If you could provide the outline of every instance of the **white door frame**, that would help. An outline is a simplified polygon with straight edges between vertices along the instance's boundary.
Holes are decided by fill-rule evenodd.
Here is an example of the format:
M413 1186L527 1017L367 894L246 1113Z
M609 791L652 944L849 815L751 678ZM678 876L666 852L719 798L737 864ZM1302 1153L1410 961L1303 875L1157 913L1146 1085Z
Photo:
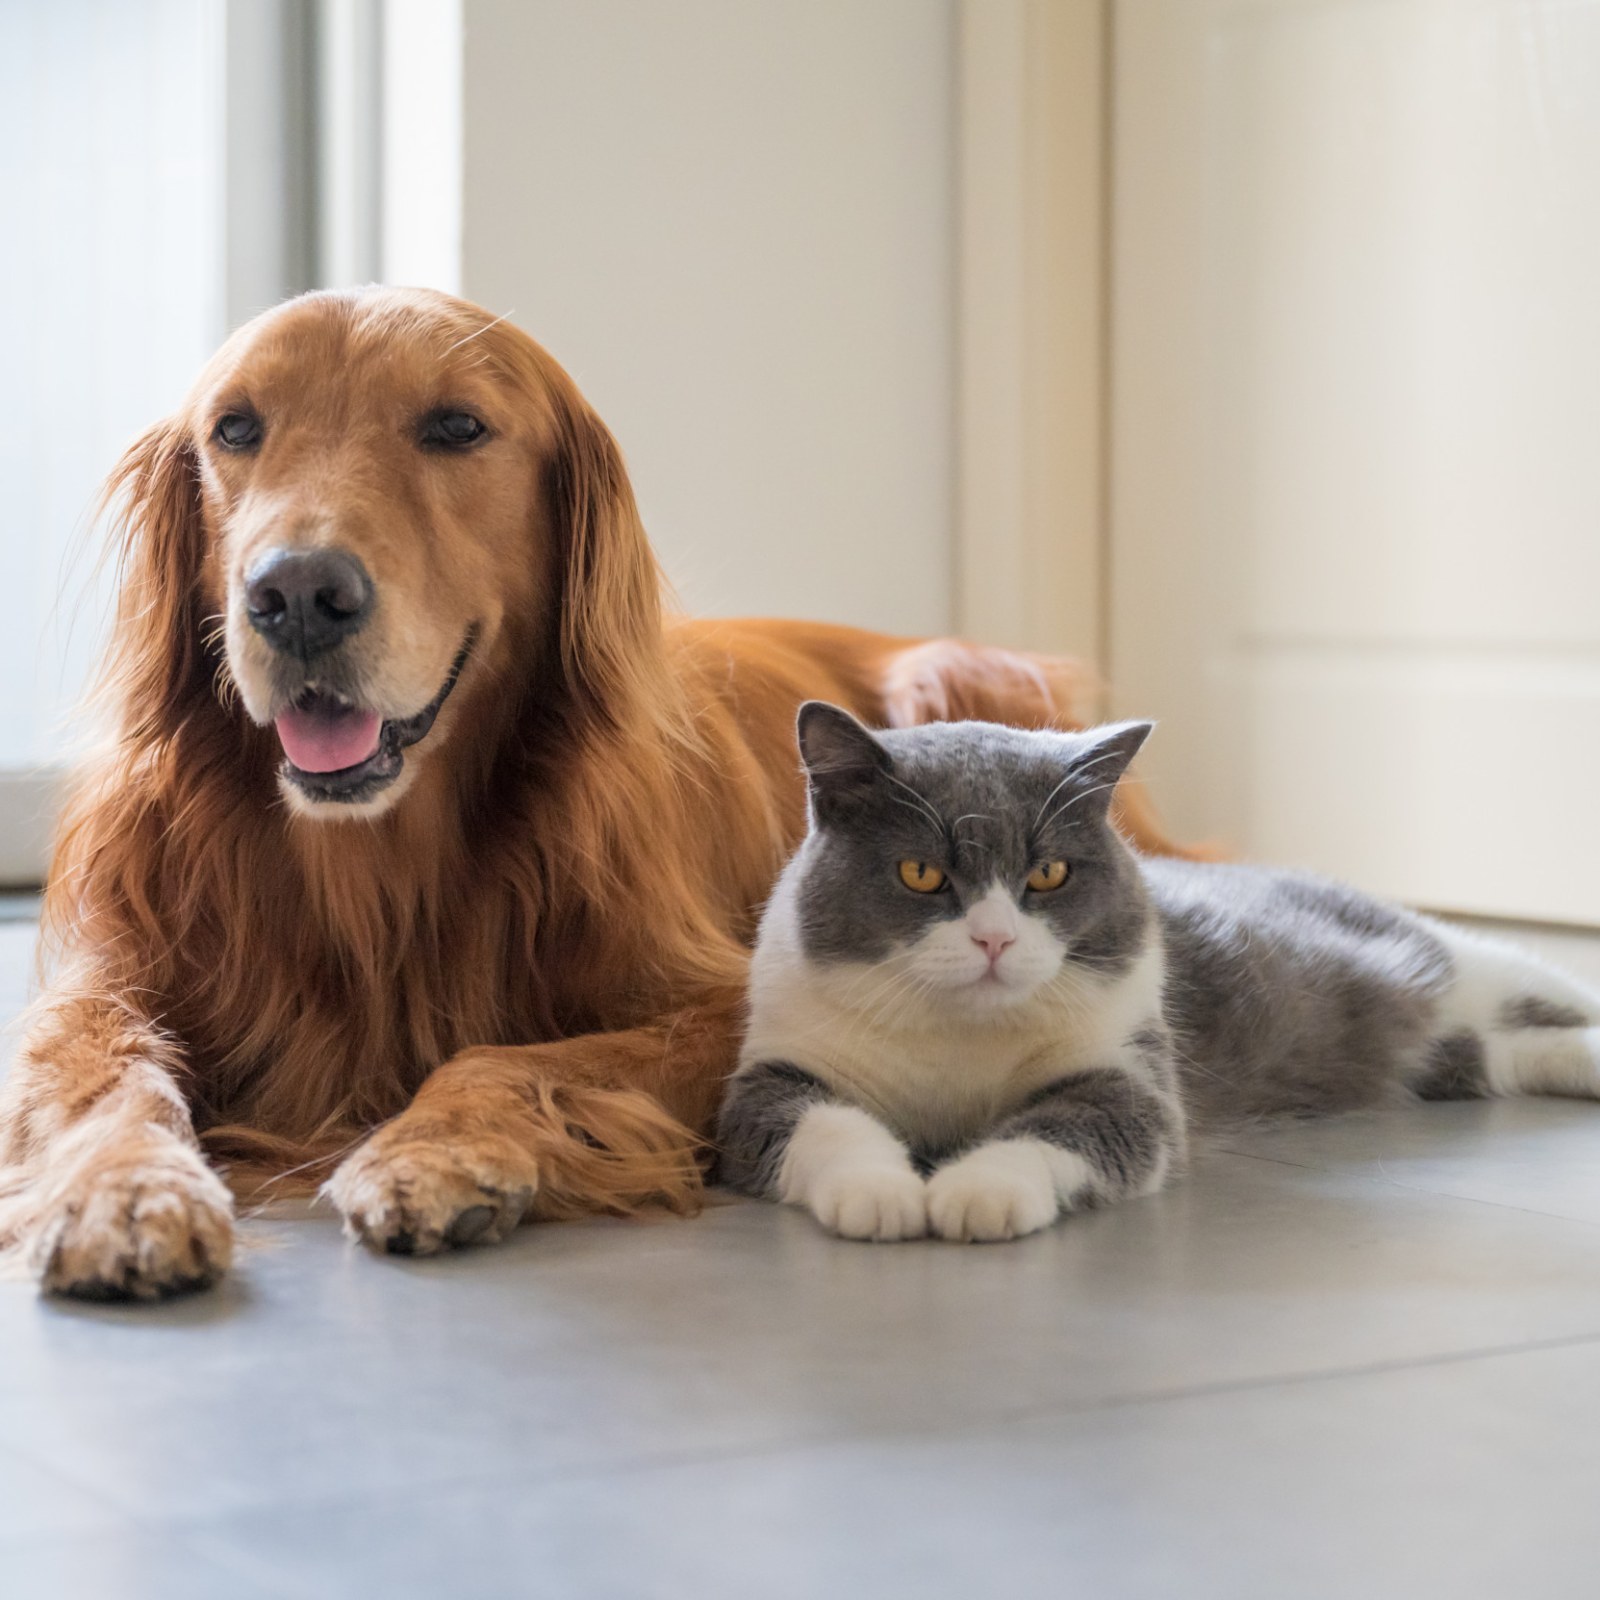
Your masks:
M1104 668L1108 654L1106 457L1110 8L1106 0L959 0L957 58L957 414L956 625L959 632L991 642L1076 655Z

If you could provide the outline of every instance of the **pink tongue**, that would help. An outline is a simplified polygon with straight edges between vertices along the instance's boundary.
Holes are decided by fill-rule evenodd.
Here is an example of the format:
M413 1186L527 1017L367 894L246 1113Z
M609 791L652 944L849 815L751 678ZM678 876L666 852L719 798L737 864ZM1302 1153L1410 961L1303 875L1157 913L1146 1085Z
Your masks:
M306 710L292 708L277 717L275 725L286 755L296 768L309 773L327 773L359 765L373 755L378 748L381 720L376 712L351 709L332 713L316 709Z

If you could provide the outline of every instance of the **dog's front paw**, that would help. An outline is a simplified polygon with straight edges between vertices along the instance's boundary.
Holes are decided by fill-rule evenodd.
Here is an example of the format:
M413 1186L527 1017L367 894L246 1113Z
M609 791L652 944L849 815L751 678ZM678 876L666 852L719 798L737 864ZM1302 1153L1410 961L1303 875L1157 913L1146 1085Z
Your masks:
M502 1137L433 1136L407 1128L405 1116L374 1134L339 1167L323 1190L343 1216L347 1233L374 1248L396 1254L432 1255L447 1246L498 1243L528 1214L539 1181L535 1159Z
M1025 1142L999 1142L982 1146L935 1172L928 1182L928 1212L934 1232L948 1240L992 1242L1016 1238L1048 1227L1059 1215L1060 1205L1054 1178L1042 1154Z
M889 1166L851 1165L818 1175L805 1203L823 1227L844 1238L887 1242L921 1237L927 1232L926 1184L912 1169Z
M158 1129L126 1139L109 1142L85 1154L72 1168L33 1196L32 1215L18 1242L26 1265L45 1292L98 1300L152 1300L211 1284L229 1268L233 1248L233 1200L226 1186L194 1148Z

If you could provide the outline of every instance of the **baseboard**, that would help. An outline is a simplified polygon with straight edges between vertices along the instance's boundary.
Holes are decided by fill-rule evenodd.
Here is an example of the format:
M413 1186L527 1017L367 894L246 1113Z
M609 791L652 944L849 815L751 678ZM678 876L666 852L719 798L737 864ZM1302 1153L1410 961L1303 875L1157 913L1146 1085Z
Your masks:
M0 890L26 890L35 888L43 881L48 863L51 838L64 791L65 771L57 767L27 771L0 771Z

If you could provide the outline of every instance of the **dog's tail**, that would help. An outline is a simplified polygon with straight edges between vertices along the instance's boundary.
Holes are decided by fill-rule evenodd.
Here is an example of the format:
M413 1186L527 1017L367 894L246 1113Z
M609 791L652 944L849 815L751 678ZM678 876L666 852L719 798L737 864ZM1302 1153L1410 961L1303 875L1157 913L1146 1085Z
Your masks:
M928 722L980 719L1024 727L1082 728L1094 722L1105 689L1097 673L1085 663L1071 658L975 645L954 639L934 639L899 650L889 661L883 686L885 720L890 727L909 727ZM1168 836L1141 780L1131 773L1119 786L1113 803L1112 818L1126 838L1143 853L1199 860L1219 859L1227 853L1213 845L1185 846Z

